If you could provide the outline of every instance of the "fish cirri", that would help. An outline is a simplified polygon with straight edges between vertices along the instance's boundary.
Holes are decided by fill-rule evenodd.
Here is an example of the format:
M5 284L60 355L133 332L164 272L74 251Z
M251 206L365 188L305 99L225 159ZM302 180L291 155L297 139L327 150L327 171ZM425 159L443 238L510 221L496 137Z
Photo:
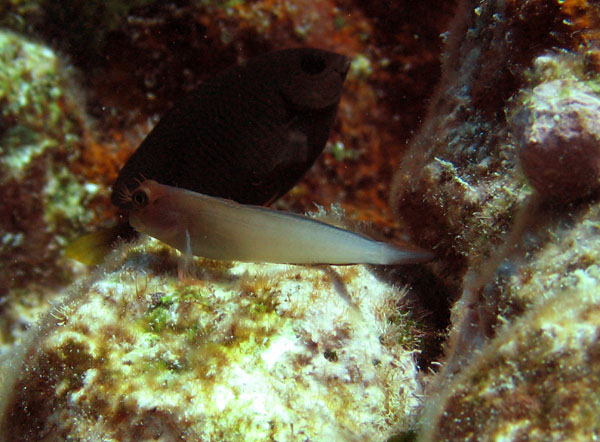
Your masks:
M400 248L303 216L257 206L244 205L228 200L160 184L152 180L145 180L131 194L130 224L137 230L158 239L183 252L212 259L297 264L406 264L429 260L433 257L429 252Z

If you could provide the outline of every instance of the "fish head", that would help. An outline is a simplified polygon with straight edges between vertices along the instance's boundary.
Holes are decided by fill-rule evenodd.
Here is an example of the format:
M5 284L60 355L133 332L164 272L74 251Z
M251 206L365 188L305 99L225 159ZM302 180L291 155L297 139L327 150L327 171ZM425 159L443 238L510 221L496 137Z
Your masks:
M131 193L130 202L129 223L138 231L147 234L156 238L169 239L177 233L181 214L172 208L172 194L171 188L162 185L152 180L145 180Z
M283 97L288 103L297 108L308 110L318 110L339 104L344 81L350 66L350 58L341 54L314 48L296 48L284 52L287 58L285 67L289 74L280 76L285 79L280 86L280 90Z

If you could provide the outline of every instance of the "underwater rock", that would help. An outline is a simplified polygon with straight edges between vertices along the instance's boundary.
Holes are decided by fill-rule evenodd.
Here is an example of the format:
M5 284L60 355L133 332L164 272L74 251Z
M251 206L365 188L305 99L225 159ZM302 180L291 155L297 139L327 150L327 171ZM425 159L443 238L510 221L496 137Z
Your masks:
M4 334L12 320L26 324L27 320L8 319L13 309L20 310L19 303L42 303L39 292L50 292L68 281L72 266L61 259L61 248L77 234L95 215L84 206L97 195L99 189L73 174L72 169L80 154L84 129L83 112L71 78L72 73L49 47L8 31L0 31L0 148L0 302L5 305L3 312L0 342L12 341ZM20 299L28 292L29 300ZM7 301L10 292L12 301Z
M456 358L456 343L448 359L454 366L459 362L464 364L454 377L443 371L432 381L434 386L425 405L426 411L420 425L423 431L420 441L494 440L503 434L511 440L592 440L600 432L595 417L600 409L596 394L600 386L596 372L600 318L596 313L600 306L600 229L597 222L600 216L600 203L589 203L562 217L552 217L552 206L538 214L539 219L548 218L551 222L537 222L527 235L534 244L512 255L499 268L494 279L483 290L486 301L470 311L484 316L486 308L495 313L501 305L508 311L519 311L520 315L497 317L503 324L495 327L496 337L488 343L483 342L479 351ZM461 326L463 346L465 339L473 339L481 335L480 330L468 331ZM534 256L526 260L527 252ZM479 323L473 320L473 325L476 329Z
M600 98L585 81L577 81L577 76L566 68L569 64L577 66L577 60L568 60L574 56L566 55L543 56L536 59L534 71L553 78L542 81L520 100L517 114L512 117L510 122L514 134L521 145L519 149L520 163L529 182L545 200L566 203L586 196L600 186L600 123L597 118L600 114Z
M450 384L441 394L430 399L430 410L422 422L423 431L419 440L436 442L457 441L514 440L547 441L551 440L588 441L598 439L600 427L597 417L600 413L600 343L598 331L600 327L600 274L598 265L584 271L580 270L573 273L575 280L571 286L554 291L527 314L499 333Z
M457 10L457 16L447 37L447 49L442 80L432 101L429 116L415 138L394 179L391 204L413 238L418 238L421 246L435 249L439 260L433 269L456 299L463 291L465 279L472 279L487 266L507 239L519 215L530 200L531 188L521 170L519 132L515 116L537 111L531 108L531 91L542 84L557 80L568 72L571 90L585 90L590 103L597 99L594 95L597 73L584 71L583 66L588 52L585 48L567 58L562 51L549 49L559 41L565 49L576 51L585 32L573 33L574 25L564 26L573 12L571 2L535 7L547 3L531 1L520 4L502 4L492 1L481 3L463 1ZM505 304L497 310L498 302L492 296L484 314L491 320L485 334L490 334L499 316L510 317L522 311L522 306ZM556 64L557 76L548 76L548 59ZM588 106L583 112L590 112L589 121L594 120L595 106ZM566 214L556 212L548 222L555 222ZM586 170L571 171L571 175L585 174ZM482 91L488 91L490 95L485 99Z
M538 57L559 55L560 50L552 48L577 49L586 34L581 26L595 27L594 19L578 20L574 17L586 17L598 11L592 6L580 10L574 7L574 1L556 2L534 0L502 3L493 0L484 2L462 1L457 8L456 17L447 34L442 79L431 101L428 115L419 132L413 140L395 176L390 202L398 217L402 219L413 238L419 238L423 247L436 247L440 257L445 256L438 272L456 292L460 292L463 277L469 266L487 257L501 243L517 207L528 191L527 184L519 170L518 146L506 120L506 112L515 112L514 107L522 104L511 102L511 98L522 93L521 88L534 88L536 84L528 83L526 74ZM579 60L584 59L586 51L580 51Z
M1 435L11 434L11 440L40 440L51 435L65 439L92 438L107 440L296 440L383 440L392 433L407 430L420 403L420 386L416 377L414 325L409 313L402 311L404 291L381 282L363 266L319 267L250 264L197 260L198 279L194 285L180 283L176 275L178 257L168 248L153 239L139 245L122 248L87 281L77 283L30 337L23 368L19 352L3 365L0 401L3 405Z
M573 1L556 2L536 0L513 2L462 0L447 38L441 84L432 100L429 115L413 141L395 177L391 203L413 238L421 238L421 246L436 249L439 259L430 267L452 296L451 327L441 371L430 381L422 440L483 440L498 438L501 430L511 440L511 417L492 419L489 428L484 426L486 416L513 406L514 395L497 394L492 384L478 384L496 378L494 367L508 365L511 360L494 359L499 340L521 348L510 356L527 358L519 337L535 348L537 339L518 334L520 328L534 336L536 313L547 307L545 302L557 302L561 296L583 296L580 303L587 303L584 291L570 291L581 272L592 272L600 263L597 240L598 193L597 186L599 76L595 57L600 39L597 31L600 17L597 4ZM537 422L515 429L515 435L542 440L570 439L570 428L552 425L535 407L531 411ZM542 407L550 401L534 388L535 376L515 360L513 366L497 376L507 380L511 373L515 379L530 378L532 390L525 400ZM570 376L568 367L578 365L576 356L563 355L561 361L544 366L550 379ZM573 420L590 427L577 429L583 434L598 431L584 416L572 416ZM571 410L572 398L558 395L556 407ZM590 333L578 352L594 352L594 339ZM543 147L534 144L545 120L548 124ZM555 346L569 348L571 337L557 334ZM546 318L558 328L566 315ZM591 291L600 291L595 277L588 286ZM563 94L550 101L550 89ZM527 420L528 409L524 408L520 419ZM574 406L585 412L585 404L578 402ZM590 318L589 327L597 327L596 319ZM546 347L539 347L540 356Z

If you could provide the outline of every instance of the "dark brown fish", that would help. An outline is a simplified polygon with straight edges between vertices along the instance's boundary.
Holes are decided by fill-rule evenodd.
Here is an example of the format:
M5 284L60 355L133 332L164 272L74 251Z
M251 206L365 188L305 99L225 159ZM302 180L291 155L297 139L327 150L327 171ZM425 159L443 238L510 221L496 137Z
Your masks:
M247 204L266 204L282 196L302 177L323 150L335 117L349 63L347 56L312 48L295 48L269 53L251 59L241 65L232 67L201 84L198 88L169 111L149 134L123 167L113 187L112 202L116 205L127 209L130 200L126 197L145 179L151 179L165 185L178 187Z

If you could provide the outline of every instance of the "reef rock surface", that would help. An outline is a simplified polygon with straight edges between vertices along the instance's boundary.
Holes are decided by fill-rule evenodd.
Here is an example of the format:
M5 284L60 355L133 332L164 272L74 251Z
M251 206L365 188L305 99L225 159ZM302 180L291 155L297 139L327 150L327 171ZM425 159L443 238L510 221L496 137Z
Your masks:
M182 283L177 279L177 258L171 250L151 239L147 245L123 246L106 265L87 280L76 285L29 336L28 341L3 364L0 396L3 412L0 434L13 440L242 440L381 440L395 432L408 429L421 401L415 361L414 323L408 313L402 313L404 291L380 281L363 266L319 267L225 263L197 260L199 274L194 284Z
M85 130L85 112L73 80L73 71L66 66L62 57L45 44L6 30L0 30L0 303L0 354L8 350L39 312L47 310L48 300L73 278L73 265L62 257L62 249L79 234L83 228L95 218L95 212L87 205L102 195L102 189L74 172L80 160Z
M595 399L600 388L596 365L600 321L594 312L600 307L598 236L600 141L600 71L598 67L600 10L597 1L481 1L463 0L448 34L442 79L426 119L396 174L391 202L414 236L438 251L439 259L431 268L454 299L451 315L451 329L442 370L430 382L420 441L507 440L591 440L600 436L597 424L588 417L600 414L600 406Z

